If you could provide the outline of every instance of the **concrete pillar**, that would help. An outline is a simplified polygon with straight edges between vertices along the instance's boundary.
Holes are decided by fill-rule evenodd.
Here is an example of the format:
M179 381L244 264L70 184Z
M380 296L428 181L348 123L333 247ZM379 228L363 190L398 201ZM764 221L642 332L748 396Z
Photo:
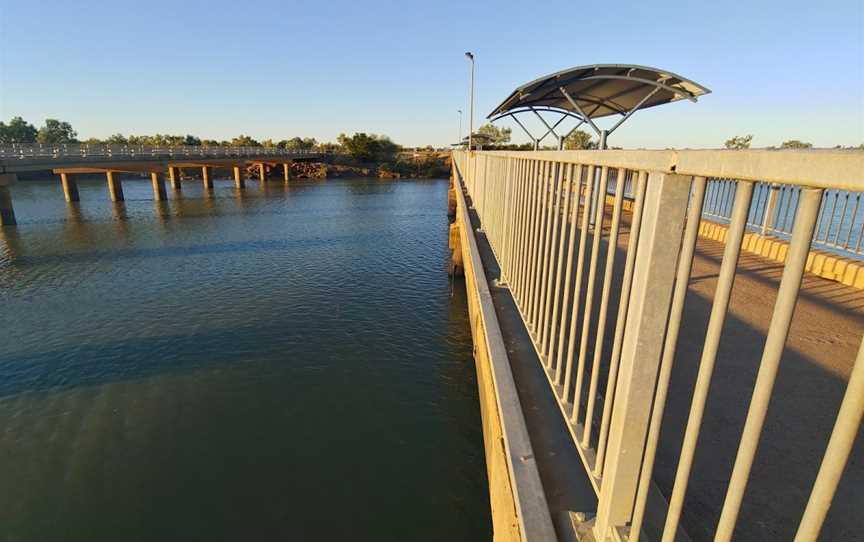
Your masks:
M455 221L456 217L457 207L457 203L456 190L453 175L451 174L450 182L450 186L448 192L448 218L451 223Z
M124 197L121 182L115 171L107 171L106 174L111 201L117 202L124 201Z
M203 186L205 190L209 190L213 189L213 184L212 180L210 176L210 168L207 166L202 166L202 172Z
M157 172L151 172L151 181L154 194L154 201L163 201L167 199L166 189L163 177Z
M182 187L182 183L180 177L180 168L172 166L168 166L168 172L169 178L172 189L176 191L181 191Z
M266 180L266 165L263 163L259 163L259 178L261 182L265 182Z
M239 189L245 188L245 181L242 174L241 167L239 166L233 166L233 172L235 187Z
M65 173L60 173L61 182L66 202L79 202L79 194L77 184L75 180L71 178L69 174Z
M290 180L290 163L283 163L282 166L283 164L284 181L287 182Z
M451 261L449 267L449 274L452 276L460 276L464 275L464 267L460 233L460 225L458 220L454 223L449 225L449 236L448 243L451 250Z
M15 225L16 221L9 186L15 181L16 176L12 174L0 174L0 226L6 226Z

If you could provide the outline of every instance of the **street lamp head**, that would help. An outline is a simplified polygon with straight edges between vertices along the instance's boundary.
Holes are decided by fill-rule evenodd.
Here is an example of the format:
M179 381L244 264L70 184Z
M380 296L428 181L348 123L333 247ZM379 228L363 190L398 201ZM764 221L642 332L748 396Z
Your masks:
M474 55L470 52L466 52L465 55L468 58L473 61L474 57Z

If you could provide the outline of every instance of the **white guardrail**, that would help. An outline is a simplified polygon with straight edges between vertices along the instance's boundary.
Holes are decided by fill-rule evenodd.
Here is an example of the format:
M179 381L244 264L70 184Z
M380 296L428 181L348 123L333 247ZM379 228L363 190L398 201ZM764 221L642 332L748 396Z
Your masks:
M7 161L26 160L79 158L134 159L142 159L190 157L225 158L253 156L294 156L307 154L312 155L323 154L319 151L311 150L296 150L273 147L198 146L154 146L132 145L82 144L10 144L0 146L0 160Z

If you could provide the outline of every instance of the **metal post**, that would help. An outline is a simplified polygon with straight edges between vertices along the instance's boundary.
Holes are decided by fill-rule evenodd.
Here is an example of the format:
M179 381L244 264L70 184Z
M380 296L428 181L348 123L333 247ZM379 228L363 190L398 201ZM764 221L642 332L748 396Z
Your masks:
M615 527L623 526L631 519L650 413L662 351L676 269L690 189L690 178L680 175L651 172L649 177L644 205L644 212L635 264L632 290L626 325L612 415L608 446L594 535L597 540L606 540Z
M599 138L598 147L599 150L603 150L607 149L607 141L608 131L606 130L602 130L601 129Z
M725 500L715 535L716 541L729 541L732 537L756 453L785 344L788 336L816 223L822 195L822 189L802 188L799 198L801 203L793 231L789 251L778 292L752 397Z
M780 189L780 184L772 183L769 187L769 191L765 207L762 226L761 227L761 235L765 235L774 225L774 215Z
M823 523L850 455L864 416L864 342L862 342L844 395L828 445L796 536L794 542L803 542L817 539Z
M469 152L473 149L472 142L473 144L473 128L474 94L474 55L470 52L466 52L465 55L471 61L470 79L469 124L468 147Z

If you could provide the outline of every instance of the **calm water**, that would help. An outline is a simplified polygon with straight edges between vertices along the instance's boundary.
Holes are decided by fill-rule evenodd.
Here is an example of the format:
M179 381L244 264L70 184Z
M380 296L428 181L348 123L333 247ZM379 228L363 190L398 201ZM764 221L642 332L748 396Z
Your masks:
M79 182L81 206L67 208L57 181L20 183L12 190L20 226L0 232L0 540L488 540L489 516L479 412L464 289L447 281L446 181L273 183L263 190L252 181L242 198L229 181L217 181L213 197L204 197L199 182L186 182L181 198L155 204L148 181L124 180L125 204L111 204L103 181Z

